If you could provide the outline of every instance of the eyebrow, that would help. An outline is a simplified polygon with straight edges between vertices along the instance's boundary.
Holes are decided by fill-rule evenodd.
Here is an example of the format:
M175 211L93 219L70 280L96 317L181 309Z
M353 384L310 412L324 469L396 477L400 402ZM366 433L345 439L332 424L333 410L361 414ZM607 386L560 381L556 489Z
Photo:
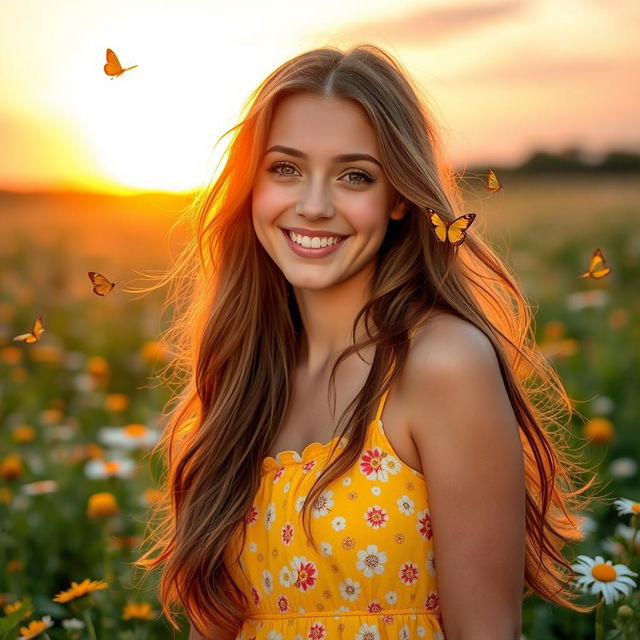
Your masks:
M331 159L337 162L348 162L360 160L364 160L375 163L382 169L382 165L378 160L369 154L359 153L352 153L348 154L344 154L335 156ZM270 152L275 151L279 151L299 158L307 159L308 155L297 149L281 145L274 145L265 151L265 155Z

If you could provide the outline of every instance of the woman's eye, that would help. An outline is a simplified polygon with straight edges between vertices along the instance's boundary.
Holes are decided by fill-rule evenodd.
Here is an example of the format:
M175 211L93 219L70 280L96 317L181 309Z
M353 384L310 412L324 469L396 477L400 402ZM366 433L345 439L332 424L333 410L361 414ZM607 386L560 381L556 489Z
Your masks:
M295 171L298 171L294 165L287 162L276 162L267 170L270 172L282 177L286 177L293 176ZM353 185L358 185L372 183L376 181L376 180L363 171L351 171L343 176L348 178L347 182Z

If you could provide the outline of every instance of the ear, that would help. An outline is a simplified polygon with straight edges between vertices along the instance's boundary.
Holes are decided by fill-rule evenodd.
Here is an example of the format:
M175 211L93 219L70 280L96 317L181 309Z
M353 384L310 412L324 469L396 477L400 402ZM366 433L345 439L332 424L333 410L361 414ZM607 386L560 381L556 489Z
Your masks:
M394 220L399 220L403 218L406 214L408 209L408 204L404 198L399 194L397 196L395 205L390 214L390 218Z

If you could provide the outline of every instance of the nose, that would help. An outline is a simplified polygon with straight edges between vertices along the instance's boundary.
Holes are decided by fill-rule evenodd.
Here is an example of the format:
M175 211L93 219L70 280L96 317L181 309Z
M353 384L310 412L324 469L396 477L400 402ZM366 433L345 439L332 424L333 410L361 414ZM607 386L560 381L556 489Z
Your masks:
M331 217L336 213L332 203L329 189L325 189L321 181L316 181L315 184L310 184L306 192L301 199L295 206L295 213L312 220L324 217Z

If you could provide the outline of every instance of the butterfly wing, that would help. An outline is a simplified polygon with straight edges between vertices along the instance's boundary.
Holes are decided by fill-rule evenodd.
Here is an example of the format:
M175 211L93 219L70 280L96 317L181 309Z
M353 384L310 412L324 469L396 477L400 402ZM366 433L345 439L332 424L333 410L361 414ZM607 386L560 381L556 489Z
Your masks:
M502 188L502 187L495 174L492 170L489 170L486 177L486 183L484 188L490 190L493 194Z
M476 215L474 212L469 214L465 214L457 218L450 223L447 229L447 238L451 245L456 246L461 244L466 238L466 231L475 219Z
M114 76L120 75L123 71L118 59L115 53L110 49L106 49L106 56L107 62L104 66L104 70L107 75Z
M591 259L588 271L582 274L580 277L585 278L585 277L602 278L611 272L611 268L605 265L604 257L602 252L598 247L594 252Z
M100 296L104 296L108 294L113 288L115 286L115 282L110 282L106 277L99 273L95 272L88 272L88 276L93 284L93 292Z
M13 338L14 341L22 341L28 343L33 343L39 340L41 335L44 331L43 321L40 315L34 322L33 328L31 333L21 334Z
M435 234L437 238L440 242L446 242L447 238L447 225L440 217L436 212L431 209L427 209L428 214L428 218L430 222Z

